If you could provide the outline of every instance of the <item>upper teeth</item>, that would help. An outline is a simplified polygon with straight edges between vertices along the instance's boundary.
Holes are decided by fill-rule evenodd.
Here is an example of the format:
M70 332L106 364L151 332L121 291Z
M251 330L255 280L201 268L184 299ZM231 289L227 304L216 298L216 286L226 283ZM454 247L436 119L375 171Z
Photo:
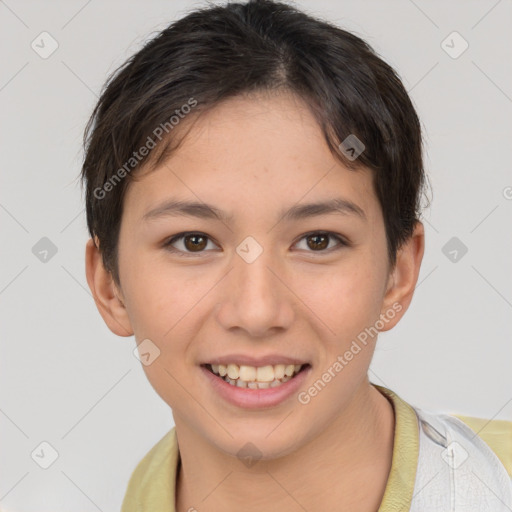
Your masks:
M282 364L257 367L245 365L230 364L226 365L221 364L217 365L213 364L211 366L213 372L223 377L227 375L231 380L239 379L248 382L271 382L277 379L281 379L285 377L291 377L301 369L302 365L286 365Z

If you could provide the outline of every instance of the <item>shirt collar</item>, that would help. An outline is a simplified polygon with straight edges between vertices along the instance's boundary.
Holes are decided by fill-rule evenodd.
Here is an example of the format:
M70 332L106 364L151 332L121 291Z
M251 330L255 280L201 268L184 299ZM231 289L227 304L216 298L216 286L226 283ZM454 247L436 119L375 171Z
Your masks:
M180 460L176 431L174 427L150 450L137 466L130 479L121 512L138 512L142 510L168 510L168 512L175 512L177 478ZM412 500L419 454L419 427L417 417L413 408L392 391L376 384L371 384L389 400L393 407L395 418L394 442L392 456L392 465L381 504L377 512L404 512L410 510Z
M377 512L402 512L410 510L412 501L419 454L419 426L417 416L413 408L392 391L376 384L372 384L391 402L395 415L395 429L391 468L382 502Z

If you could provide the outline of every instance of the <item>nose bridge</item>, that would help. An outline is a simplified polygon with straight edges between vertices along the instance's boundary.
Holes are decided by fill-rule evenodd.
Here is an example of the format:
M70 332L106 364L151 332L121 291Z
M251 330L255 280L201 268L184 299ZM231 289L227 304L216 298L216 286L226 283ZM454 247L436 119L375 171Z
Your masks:
M234 278L237 279L236 294L236 300L247 306L248 304L261 310L266 309L271 310L279 292L276 288L275 275L268 269L276 265L270 249L266 249L259 244L254 238L249 237L236 248L237 255L234 257L235 273Z
M252 296L258 299L267 299L264 301L268 304L275 299L275 276L270 270L273 264L270 251L264 251L253 261L248 261L241 257L235 258L235 270L238 280L240 294L250 298Z
M279 272L281 265L273 256L273 252L266 249L251 237L247 237L236 249L236 254L233 255L233 268L228 277L225 284L226 288L219 311L219 318L226 329L237 327L246 330L250 335L260 336L270 329L288 327L292 319L293 312L290 302L290 295L275 274Z

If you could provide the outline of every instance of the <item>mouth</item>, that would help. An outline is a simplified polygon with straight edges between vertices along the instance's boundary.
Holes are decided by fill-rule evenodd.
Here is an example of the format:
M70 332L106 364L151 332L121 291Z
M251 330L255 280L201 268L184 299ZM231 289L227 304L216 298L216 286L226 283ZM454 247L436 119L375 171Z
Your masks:
M222 364L205 364L201 365L213 374L226 382L232 386L242 388L253 389L253 390L279 387L290 380L294 379L297 375L307 370L311 366L309 363L303 364L286 364L269 365L257 367L253 366L231 363L226 365Z

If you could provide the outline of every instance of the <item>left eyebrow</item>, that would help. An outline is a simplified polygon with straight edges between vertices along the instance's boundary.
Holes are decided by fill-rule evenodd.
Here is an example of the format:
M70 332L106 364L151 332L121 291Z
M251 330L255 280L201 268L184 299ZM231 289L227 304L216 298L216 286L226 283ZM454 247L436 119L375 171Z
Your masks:
M218 220L222 222L230 222L233 218L233 214L229 215L220 209L210 204L190 201L168 200L155 208L145 213L142 218L143 221L164 216L186 216L204 219L209 219ZM358 215L362 220L367 220L365 213L361 207L351 201L341 198L337 198L326 201L306 204L296 205L280 212L279 219L287 221L298 220L333 213L345 215Z
M355 214L363 220L367 220L366 215L362 208L353 202L342 198L336 198L323 202L312 203L293 206L287 210L281 212L281 216L282 220L296 220L333 213L345 215Z

